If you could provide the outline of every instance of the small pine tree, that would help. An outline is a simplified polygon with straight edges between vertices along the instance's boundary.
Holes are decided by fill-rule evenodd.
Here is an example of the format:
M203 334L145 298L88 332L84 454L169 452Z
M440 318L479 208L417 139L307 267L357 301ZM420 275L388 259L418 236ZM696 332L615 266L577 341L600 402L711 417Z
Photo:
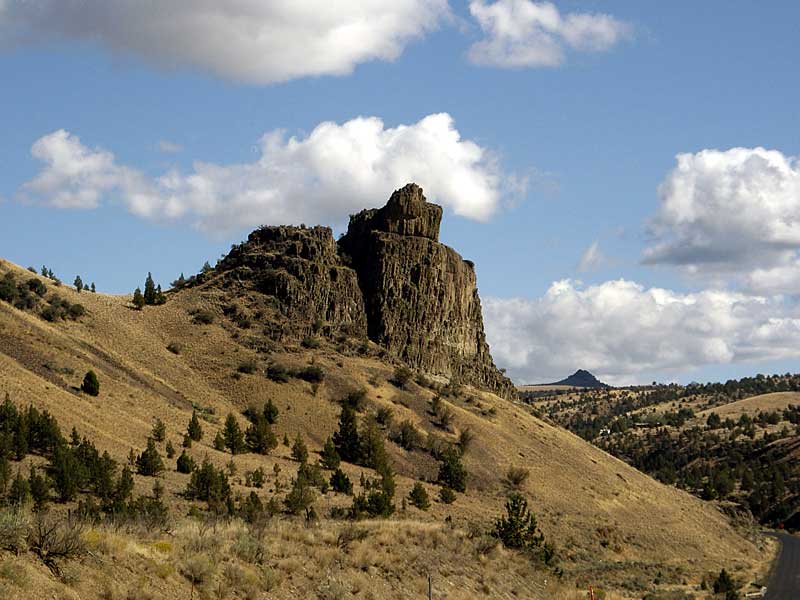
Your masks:
M289 448L290 444L287 432L286 434L285 432L283 439L283 445Z
M244 452L246 448L244 437L238 422L233 414L229 413L226 419L224 429L224 437L225 447L229 449L234 455Z
M408 500L411 505L416 507L421 510L426 511L430 506L429 497L425 488L420 482L416 482L408 496Z
M192 439L189 435L188 433L183 436L182 446L184 448L191 448L192 446Z
M81 278L79 275L75 277L74 284L77 292L80 293L84 288L84 286Z
M336 449L331 437L328 437L320 455L320 461L323 467L329 470L337 470L340 464L340 457Z
M157 418L153 426L151 435L154 440L158 442L164 441L166 434L166 427L163 421L159 418Z
M467 474L466 469L461 461L459 451L450 446L443 454L439 468L438 478L438 482L455 491L464 493L466 490L466 484Z
M172 459L174 457L175 453L175 449L171 441L172 440L168 441L167 442L165 448L166 455L168 459Z
M270 397L266 403L263 410L263 414L265 418L270 425L276 424L279 413L279 411L277 407L274 403Z
M144 291L143 298L144 296L144 303L147 305L154 305L156 302L156 290L154 281L150 272L149 271L145 282Z
M506 505L506 516L499 519L495 522L492 536L498 538L507 548L522 550L531 550L541 547L544 542L544 537L538 529L536 518L528 509L527 501L521 494L513 493L508 498Z
M225 451L226 445L225 441L225 437L223 436L222 432L217 432L214 439L213 444L214 449L220 451Z
M187 430L187 434L191 440L196 441L200 441L203 436L203 432L202 427L199 421L196 411L193 411L192 416L188 425Z
M99 396L100 386L96 373L92 370L91 370L86 373L82 383L81 390L85 393L92 396Z
M155 445L155 441L149 437L146 449L136 458L137 473L146 476L156 476L164 470L164 466L163 461Z
M96 293L96 287L94 282L92 282L90 288L91 293Z
M145 300L140 288L137 287L134 292L132 302L134 306L137 310L141 310L145 305Z
M294 459L301 463L306 463L308 458L308 451L306 446L299 433L298 434L293 445L291 454Z

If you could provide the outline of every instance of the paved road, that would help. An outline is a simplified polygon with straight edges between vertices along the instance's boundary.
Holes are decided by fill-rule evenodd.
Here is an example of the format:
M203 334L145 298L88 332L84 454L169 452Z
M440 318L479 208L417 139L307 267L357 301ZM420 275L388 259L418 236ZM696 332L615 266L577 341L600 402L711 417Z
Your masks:
M777 564L768 583L768 589L765 600L800 600L800 537L782 533L773 534L781 541L781 548Z

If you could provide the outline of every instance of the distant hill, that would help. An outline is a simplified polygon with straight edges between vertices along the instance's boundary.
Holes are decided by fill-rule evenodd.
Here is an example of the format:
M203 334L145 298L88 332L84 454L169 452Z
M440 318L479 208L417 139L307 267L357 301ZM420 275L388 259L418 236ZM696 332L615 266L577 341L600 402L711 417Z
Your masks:
M600 381L591 373L583 369L579 369L572 375L560 381L554 383L549 385L560 385L576 387L591 388L608 388L610 386Z

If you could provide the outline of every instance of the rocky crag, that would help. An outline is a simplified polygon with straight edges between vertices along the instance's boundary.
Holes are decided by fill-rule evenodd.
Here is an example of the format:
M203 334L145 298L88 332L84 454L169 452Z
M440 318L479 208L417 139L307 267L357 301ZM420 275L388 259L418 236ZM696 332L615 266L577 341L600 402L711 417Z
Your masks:
M515 394L513 385L494 365L485 337L474 266L438 240L443 208L427 202L419 185L410 184L394 192L384 208L365 210L351 217L347 233L336 243L329 227L262 227L250 234L247 241L234 247L214 270L230 285L244 285L270 298L272 308L284 318L272 337L309 335L312 331L368 338L415 369L490 390L507 397Z

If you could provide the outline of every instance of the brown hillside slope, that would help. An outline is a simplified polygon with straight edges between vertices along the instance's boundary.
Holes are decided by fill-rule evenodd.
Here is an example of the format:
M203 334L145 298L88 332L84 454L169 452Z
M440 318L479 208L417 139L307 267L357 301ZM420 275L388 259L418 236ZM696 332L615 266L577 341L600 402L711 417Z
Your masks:
M378 597L411 597L421 591L426 569L463 597L559 597L543 588L549 574L535 571L522 559L499 550L480 559L459 554L459 548L472 548L468 532L487 528L501 512L508 489L502 478L510 465L528 468L531 474L523 488L547 538L557 544L567 578L628 591L649 589L660 571L662 583L698 585L701 576L724 567L749 580L763 565L764 555L713 507L675 489L664 486L570 434L533 417L523 406L468 387L444 400L455 416L452 432L436 428L428 411L434 392L410 382L403 390L389 383L393 370L373 344L364 356L355 351L358 341L324 342L314 350L297 346L258 352L240 343L238 334L214 304L214 290L187 289L172 295L166 305L133 311L128 298L76 292L47 282L49 291L86 306L89 313L77 322L49 322L0 302L0 394L8 392L15 403L45 408L55 415L65 433L73 426L123 463L131 448L141 452L156 416L167 424L167 437L178 448L194 405L208 411L204 439L190 450L196 461L207 455L220 466L229 463L232 455L215 451L210 444L228 411L240 412L273 398L281 412L276 429L278 437L303 435L313 455L335 429L339 411L337 400L350 390L365 386L370 408L387 407L394 411L394 423L409 419L428 434L452 441L467 428L475 435L465 460L470 476L468 490L451 505L434 502L429 513L411 509L393 516L394 526L372 525L380 552L359 550L369 556L337 563L328 555L342 551L330 540L343 525L324 520L317 534L290 533L291 523L275 524L276 534L292 538L297 556L274 556L273 567L283 576L279 598L308 594L333 577L352 593L364 573ZM423 451L408 452L390 442L389 447L398 474L397 502L417 480L435 480L437 464ZM277 463L284 487L297 468L282 444L271 456L241 455L234 457L238 476L261 465L270 474ZM297 379L275 384L262 374L270 362L297 367L313 363L325 370L325 381L316 387ZM185 514L185 503L177 494L185 488L187 476L177 474L172 460L162 482L177 514ZM186 581L176 572L159 581L160 597L185 597ZM75 390L90 367L100 376L101 394L95 399ZM213 325L194 324L189 312L202 307L216 314ZM316 504L323 518L330 507L350 502L329 492ZM11 270L20 278L33 276L20 268L0 260L0 273ZM137 477L137 491L148 492L153 479ZM255 373L236 373L249 360L257 365ZM344 466L355 483L364 468ZM179 355L166 350L171 343L181 346ZM450 529L441 526L445 517L452 517ZM235 489L246 495L251 490L239 484ZM97 591L87 583L86 597ZM273 485L261 491L267 498ZM435 485L426 485L434 498Z
M712 412L717 414L723 418L730 417L735 419L744 414L754 417L760 412L766 412L781 411L792 405L800 405L800 392L773 392L775 393L764 394L749 397L716 407L705 410L697 413L698 417L705 419Z

